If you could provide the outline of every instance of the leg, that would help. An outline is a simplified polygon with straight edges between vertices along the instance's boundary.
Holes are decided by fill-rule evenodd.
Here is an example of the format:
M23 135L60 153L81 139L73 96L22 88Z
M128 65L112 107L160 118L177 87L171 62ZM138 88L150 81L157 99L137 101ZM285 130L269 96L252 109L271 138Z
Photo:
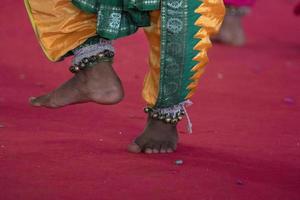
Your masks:
M183 111L184 104L195 92L199 79L203 73L203 69L208 60L206 52L211 45L209 39L209 35L217 31L222 21L224 10L222 1L213 1L207 0L201 4L196 1L188 1L181 4L169 4L169 9L176 9L176 12L162 12L165 13L179 13L177 9L180 9L182 19L177 16L168 16L163 18L158 11L151 13L151 27L145 29L150 45L150 63L149 61L150 70L145 79L143 96L151 110L144 131L133 143L129 145L129 151L136 153L142 152L149 153L170 153L176 150L178 139L178 134L176 124L181 117L180 115ZM196 23L192 20L186 23L184 22L186 11L179 7L189 6L189 15L193 15L195 11L201 15L195 16ZM164 30L165 24L169 24L168 30ZM185 28L179 26L184 24ZM167 5L163 2L162 6ZM176 123L169 123L174 121Z
M137 153L143 152L151 154L152 153L170 153L176 150L178 139L178 135L176 125L163 123L163 122L148 117L145 128L141 135L131 144L129 145L128 149L130 152ZM146 34L149 42L152 48L150 48L150 57L149 61L150 69L149 73L146 75L143 93L143 95L149 105L154 105L158 96L159 82L160 67L159 63L160 57L160 11L151 12L151 20L152 24L151 27L145 29Z
M227 8L226 16L225 16L223 24L220 31L218 35L212 38L217 42L219 42L235 46L242 46L246 43L246 39L242 23L242 21L245 15L250 12L250 7L254 4L254 0L224 0L225 4Z
M244 30L242 26L242 20L243 16L239 15L232 15L227 12L227 13L224 19L224 23L223 24L220 32L217 36L213 38L216 42L218 42L234 46L243 46L245 43L245 35Z

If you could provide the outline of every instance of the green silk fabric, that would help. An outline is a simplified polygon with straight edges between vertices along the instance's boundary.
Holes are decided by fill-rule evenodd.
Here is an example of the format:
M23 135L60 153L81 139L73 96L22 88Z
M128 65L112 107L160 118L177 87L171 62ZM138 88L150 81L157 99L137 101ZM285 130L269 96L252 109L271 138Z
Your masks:
M191 70L198 63L192 59L200 52L193 49L195 45L200 41L194 37L200 28L194 25L195 21L201 16L194 11L203 3L201 1L193 0L163 0L161 8L161 49L160 72L160 82L158 99L155 107L160 108L164 108L179 104L184 101L189 92L188 85L192 82L191 77L196 73Z
M136 32L139 27L145 27L150 25L149 15L147 11L160 9L160 0L72 0L72 3L77 7L85 12L97 14L98 18L97 23L97 34L103 38L112 39L116 39L122 37L127 36Z

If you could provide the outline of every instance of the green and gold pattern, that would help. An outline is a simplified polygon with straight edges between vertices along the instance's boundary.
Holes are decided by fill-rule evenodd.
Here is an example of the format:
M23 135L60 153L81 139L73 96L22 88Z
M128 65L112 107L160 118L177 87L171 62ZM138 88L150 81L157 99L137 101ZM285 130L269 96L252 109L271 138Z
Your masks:
M72 0L73 4L82 10L86 12L97 14L97 33L103 37L109 39L115 39L129 35L136 32L139 27L150 26L149 13L146 11L158 9L160 8L160 0L96 0Z
M162 0L161 17L161 43L160 86L158 99L155 107L169 107L183 102L188 93L187 87L191 82L190 77L194 74L191 70L196 63L193 59L197 54L198 52L192 49L199 40L194 38L194 36L197 32L200 29L194 25L194 23L200 15L194 13L197 7L201 6L201 1L189 0Z
M158 99L155 107L160 108L168 107L179 104L190 98L194 94L198 84L199 79L204 71L204 66L208 63L207 50L211 47L211 43L209 37L213 34L217 33L222 23L225 12L224 4L222 0L163 0L161 10L161 33L162 31L161 40L160 83Z

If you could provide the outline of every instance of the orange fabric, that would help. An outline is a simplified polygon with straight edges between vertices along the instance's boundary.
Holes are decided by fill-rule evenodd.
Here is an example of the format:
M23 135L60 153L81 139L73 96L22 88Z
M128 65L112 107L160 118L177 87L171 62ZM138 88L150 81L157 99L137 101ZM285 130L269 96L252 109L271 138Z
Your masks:
M71 50L77 47L83 43L89 38L96 35L96 15L90 14L85 13L81 11L72 4L70 0L25 0L25 4L32 24L35 31L37 37L47 57L52 61L57 61L64 55Z
M152 11L154 12L150 12L151 22L151 26L149 27L144 28L144 30L148 39L150 48L149 59L149 71L146 76L144 80L144 87L142 93L142 95L146 102L151 107L155 105L158 96L159 90L160 68L160 15L160 11Z

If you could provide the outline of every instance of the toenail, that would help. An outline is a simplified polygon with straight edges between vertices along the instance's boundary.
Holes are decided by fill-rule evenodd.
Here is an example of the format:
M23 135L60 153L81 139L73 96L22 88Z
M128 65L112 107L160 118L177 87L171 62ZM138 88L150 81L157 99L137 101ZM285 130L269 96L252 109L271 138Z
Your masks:
M29 101L34 101L36 98L37 97L29 97Z
M141 151L140 147L135 143L132 143L132 144L128 146L128 150L131 152L136 153L140 153Z
M183 160L176 160L175 163L177 165L183 165L184 161L183 163Z
M153 150L152 152L152 149L147 149L146 148L145 153L150 154L152 154Z
M160 152L161 153L165 153L168 152L164 149L161 149Z
M152 153L155 153L156 154L160 152L158 149L152 149Z
M153 153L159 153L159 150L155 149L153 149Z
M168 150L167 148L167 153L172 153L173 151L173 149L169 148Z

